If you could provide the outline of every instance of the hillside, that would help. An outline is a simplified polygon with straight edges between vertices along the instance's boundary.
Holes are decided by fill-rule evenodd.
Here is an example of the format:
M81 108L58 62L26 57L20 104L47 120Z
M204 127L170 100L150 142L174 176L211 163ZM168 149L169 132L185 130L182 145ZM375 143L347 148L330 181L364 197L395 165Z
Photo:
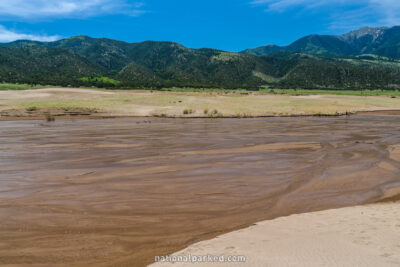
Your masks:
M119 80L123 85L132 87L139 86L153 87L174 86L225 87L233 88L238 87L256 87L262 84L262 80L253 75L253 71L265 71L264 61L258 57L234 53L229 53L212 49L190 49L173 42L145 42L132 44L108 39L97 39L84 36L78 36L54 42L46 43L23 41L19 41L7 44L3 44L0 48L0 56L7 57L19 57L19 51L37 49L41 48L45 51L63 51L71 57L71 65L75 65L73 57L86 61L90 66L92 71L78 71L83 68L77 68L75 72L68 74L71 78L97 75L110 77ZM11 80L6 76L1 76L2 81L11 82L23 82L32 81L26 70L20 69L12 69L12 61L2 63L4 67L12 70L13 75L19 77ZM34 65L33 69L41 69L44 63L57 59L50 57L42 62L40 58L32 58L31 63L28 59L30 55L26 54L25 63ZM63 76L62 69L57 67L52 69L49 74L55 72ZM83 82L67 79L76 86ZM46 74L40 81L46 80L51 83Z
M320 88L343 89L387 89L400 88L400 61L388 57L378 56L373 53L366 55L368 51L377 51L384 55L390 55L394 50L396 38L394 32L390 39L386 33L388 29L396 32L394 28L374 30L367 28L362 31L356 31L340 37L314 35L300 40L292 44L290 50L275 46L261 48L254 53L234 53L211 49L192 49L173 42L157 42L149 41L138 43L128 43L109 39L78 36L52 42L18 41L0 45L0 82L60 85L128 88L143 87L149 88L178 87L240 88L256 89L263 85L273 88ZM357 50L353 47L363 51L362 56L338 57L343 53L352 53ZM384 37L386 45L374 46L375 41Z
M0 81L5 82L20 83L45 84L66 85L70 83L74 83L79 77L86 76L92 76L100 74L103 71L85 58L63 49L50 49L38 46L24 46L22 47L6 47L0 48Z
M287 52L280 54L290 67L286 73L282 78L275 86L286 88L306 88L349 89L353 88L358 89L374 89L381 88L392 89L399 88L400 82L400 72L399 63L395 62L390 62L379 60L356 59L324 58L302 54L295 54ZM279 57L279 54L274 54L273 58Z

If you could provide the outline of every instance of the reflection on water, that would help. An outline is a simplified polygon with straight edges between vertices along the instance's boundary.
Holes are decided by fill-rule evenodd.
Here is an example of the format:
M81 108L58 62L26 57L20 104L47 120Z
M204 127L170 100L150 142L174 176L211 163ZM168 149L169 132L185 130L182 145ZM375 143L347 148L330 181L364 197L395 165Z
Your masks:
M400 181L399 143L400 116L363 115L349 118L279 118L257 119L152 119L150 123L142 119L86 120L62 120L52 123L37 121L24 121L0 122L0 264L15 263L53 264L58 263L83 265L101 263L128 265L144 265L152 261L154 255L163 255L181 249L187 244L266 219L289 214L372 202L395 193Z

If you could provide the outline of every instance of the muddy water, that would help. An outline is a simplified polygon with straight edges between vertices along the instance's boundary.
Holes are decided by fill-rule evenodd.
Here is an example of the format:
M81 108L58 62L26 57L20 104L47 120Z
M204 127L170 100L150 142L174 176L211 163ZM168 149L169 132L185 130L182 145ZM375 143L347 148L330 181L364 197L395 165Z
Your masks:
M293 118L201 120L197 119L152 119L152 123L138 123L139 119L87 120L65 120L49 123L38 121L0 121L0 264L41 264L139 266L152 262L154 255L164 255L182 248L188 244L263 220L290 214L371 202L395 195L400 192L400 116L372 115L362 115L349 118Z

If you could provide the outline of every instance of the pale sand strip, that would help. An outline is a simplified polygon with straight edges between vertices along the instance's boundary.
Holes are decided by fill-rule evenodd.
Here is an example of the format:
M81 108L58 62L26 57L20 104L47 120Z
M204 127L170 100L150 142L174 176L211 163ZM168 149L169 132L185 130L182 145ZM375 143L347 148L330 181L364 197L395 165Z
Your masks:
M395 145L391 147L390 158L396 161L400 161L400 145Z
M197 243L173 255L222 255L244 255L248 258L246 263L236 264L207 263L201 264L187 264L178 263L172 264L158 263L151 266L270 266L340 266L345 267L364 266L400 266L400 203L388 203L370 205L345 208L290 216L262 222L248 228L223 235L212 240Z
M219 154L229 154L252 153L266 152L275 151L291 150L302 149L318 149L322 147L319 143L311 142L288 142L286 143L272 143L259 145L249 146L238 148L215 149L213 150L200 150L184 152L180 152L180 154L191 155L198 155Z

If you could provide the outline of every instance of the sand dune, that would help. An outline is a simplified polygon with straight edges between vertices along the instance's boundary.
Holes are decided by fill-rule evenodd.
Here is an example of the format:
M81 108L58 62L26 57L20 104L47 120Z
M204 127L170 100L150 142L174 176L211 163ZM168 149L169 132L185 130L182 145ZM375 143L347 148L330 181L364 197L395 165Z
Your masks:
M395 203L383 203L365 206L361 206L296 215L258 223L254 226L218 237L212 240L197 243L174 255L238 255L246 255L246 263L198 263L194 265L190 263L157 263L150 266L156 267L167 266L276 266L346 266L350 267L359 266L400 266L400 202Z

